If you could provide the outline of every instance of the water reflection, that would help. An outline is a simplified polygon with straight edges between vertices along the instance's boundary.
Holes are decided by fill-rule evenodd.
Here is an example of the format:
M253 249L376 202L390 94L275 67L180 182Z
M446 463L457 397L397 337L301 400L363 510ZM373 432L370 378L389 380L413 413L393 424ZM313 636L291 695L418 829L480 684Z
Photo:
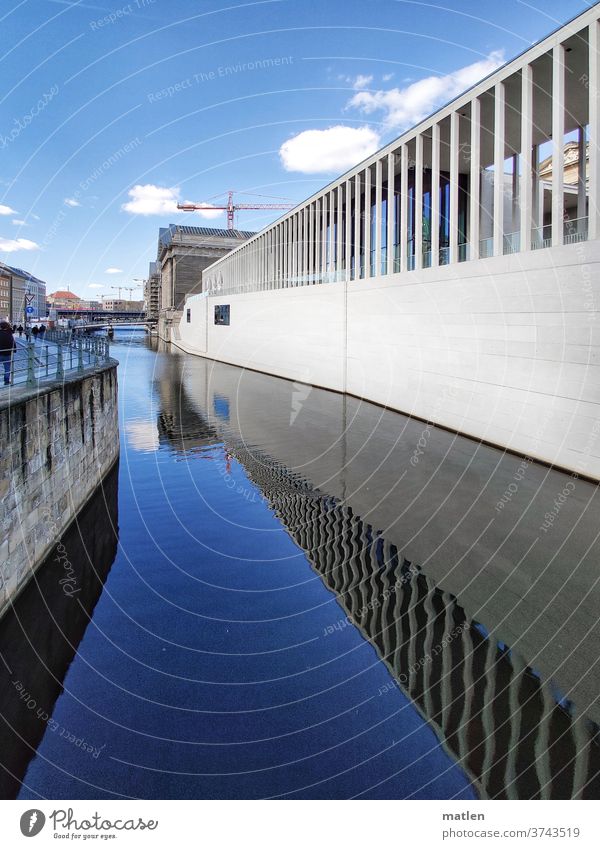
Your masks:
M31 619L32 644L44 646L40 674L14 621L0 636L12 653L16 672L0 684L1 712L12 718L26 743L9 740L7 762L14 777L4 791L12 794L42 736L20 792L21 797L86 798L132 796L151 798L346 798L363 795L373 798L572 797L598 797L597 611L600 604L597 488L354 399L169 351L152 340L115 341L120 367L121 416L125 433L120 492L120 545L110 582L94 609L95 600L114 554L115 539L92 523L83 536L104 538L105 563L79 622L65 647L47 618ZM24 706L14 679L67 731L78 729L80 737L68 744ZM65 620L64 599L49 588L30 603ZM77 745L103 746L103 755L82 757ZM33 692L44 673L46 697ZM78 644L93 607L93 625ZM556 500L561 508L543 531ZM69 680L55 705L69 663Z
M82 511L15 602L12 608L0 621L0 648L2 659L0 666L0 798L11 799L16 797L29 763L45 733L59 734L92 758L97 757L96 741L78 737L52 719L54 705L62 690L65 677L88 625L116 554L118 533L117 520L118 468L116 464Z
M172 356L156 386L170 410L169 427L161 432L181 452L218 432L229 454L240 462L346 613L330 629L357 626L451 752L469 772L482 798L597 798L600 794L600 759L595 678L590 674L598 655L596 567L597 562L597 487L573 479L571 496L549 540L540 530L548 507L570 478L454 436L427 426L427 450L415 455L425 426L358 401L208 361Z

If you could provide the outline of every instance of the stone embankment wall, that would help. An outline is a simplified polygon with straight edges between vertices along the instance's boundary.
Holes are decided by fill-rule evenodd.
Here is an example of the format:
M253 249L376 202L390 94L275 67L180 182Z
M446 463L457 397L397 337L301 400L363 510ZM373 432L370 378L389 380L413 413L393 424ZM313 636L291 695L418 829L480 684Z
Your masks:
M27 582L116 461L119 450L116 360L107 364L34 389L14 388L0 400L0 617ZM64 584L65 593L69 591L68 576L58 563L57 576Z

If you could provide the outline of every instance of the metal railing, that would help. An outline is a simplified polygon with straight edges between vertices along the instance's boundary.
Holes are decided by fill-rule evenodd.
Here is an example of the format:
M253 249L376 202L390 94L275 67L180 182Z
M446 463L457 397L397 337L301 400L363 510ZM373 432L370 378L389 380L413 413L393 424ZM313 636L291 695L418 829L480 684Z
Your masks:
M480 258L488 258L493 256L494 252L494 241L493 237L488 237L480 240L479 249L479 254Z
M53 342L60 344L69 344L73 337L73 332L71 329L53 328L45 331L42 339L46 341Z
M22 341L17 340L17 348L10 357L0 353L0 388L5 390L12 386L20 386L33 387L46 380L62 380L69 372L80 372L108 361L110 357L109 343L107 339L90 337L72 338L69 331L52 331L45 332L43 339Z
M531 249L536 250L550 247L552 243L551 226L545 226L541 227L536 227L532 229Z
M573 244L588 240L588 217L583 217L578 219L572 219L564 221L564 238L564 244Z
M520 252L520 232L516 231L516 232L505 234L503 238L503 254L506 255L514 254Z

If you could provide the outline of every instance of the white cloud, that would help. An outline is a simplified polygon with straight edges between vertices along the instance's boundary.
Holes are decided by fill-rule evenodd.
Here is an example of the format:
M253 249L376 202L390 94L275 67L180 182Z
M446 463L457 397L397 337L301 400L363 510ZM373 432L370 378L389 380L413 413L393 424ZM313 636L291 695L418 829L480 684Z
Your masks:
M123 270L117 267L110 267L106 269L104 273L107 274L118 274L123 273Z
M0 237L0 252L13 252L22 250L27 251L39 249L39 245L32 241L23 238L11 239L5 239Z
M367 88L374 79L373 75L362 75L358 74L352 82L353 88L359 90Z
M310 174L345 171L375 152L380 147L380 138L378 133L369 127L354 128L341 125L337 125L324 130L310 130L304 131L286 141L281 147L279 153L284 168L288 171L297 171Z
M135 450L143 452L152 452L158 450L160 446L158 429L155 421L149 421L137 420L126 423L126 431L129 443Z
M89 284L88 288L96 289L100 289L104 288L102 284L97 284L91 283L93 284Z
M179 188L166 188L150 184L141 185L137 184L127 193L131 199L121 206L125 212L147 216L152 215L165 215L177 212L177 202L179 198Z
M337 78L342 81L351 86L356 90L360 90L368 87L371 82L373 81L374 77L373 75L365 75L359 74L355 76L350 76L342 74L339 74Z
M382 81L385 82L389 81L393 78L394 74L392 73L387 73L382 76Z
M11 224L18 226L26 226L26 221L22 219L13 219Z
M209 204L204 202L199 205L204 208L196 211L197 215L203 218L208 219L214 219L219 217L223 215L223 210L216 209Z
M16 211L9 206L2 204L0 204L0 215L12 215L16 213Z
M358 109L364 114L372 114L380 111L384 113L384 122L387 128L399 130L406 129L418 123L432 113L435 109L454 98L499 67L503 62L503 51L494 51L484 59L443 76L431 76L412 83L404 88L396 88L371 92L360 91L352 97L347 106Z
M65 198L64 200L64 204L70 207L77 207L81 206L80 202L78 201L74 198Z

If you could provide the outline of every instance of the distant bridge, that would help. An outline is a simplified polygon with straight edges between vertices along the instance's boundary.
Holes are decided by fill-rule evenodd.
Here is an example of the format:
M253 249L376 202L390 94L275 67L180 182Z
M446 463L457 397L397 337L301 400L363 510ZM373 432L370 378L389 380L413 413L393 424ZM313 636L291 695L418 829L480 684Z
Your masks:
M57 319L68 319L74 321L84 321L91 325L97 325L110 323L112 324L124 322L129 323L135 322L140 323L147 323L146 315L145 311L126 311L116 312L105 310L80 310L56 309Z
M150 322L143 320L130 320L120 319L122 320L98 321L76 325L75 330L105 330L111 328L121 328L125 327L136 328L136 327L143 328L147 330L154 325L154 322Z

